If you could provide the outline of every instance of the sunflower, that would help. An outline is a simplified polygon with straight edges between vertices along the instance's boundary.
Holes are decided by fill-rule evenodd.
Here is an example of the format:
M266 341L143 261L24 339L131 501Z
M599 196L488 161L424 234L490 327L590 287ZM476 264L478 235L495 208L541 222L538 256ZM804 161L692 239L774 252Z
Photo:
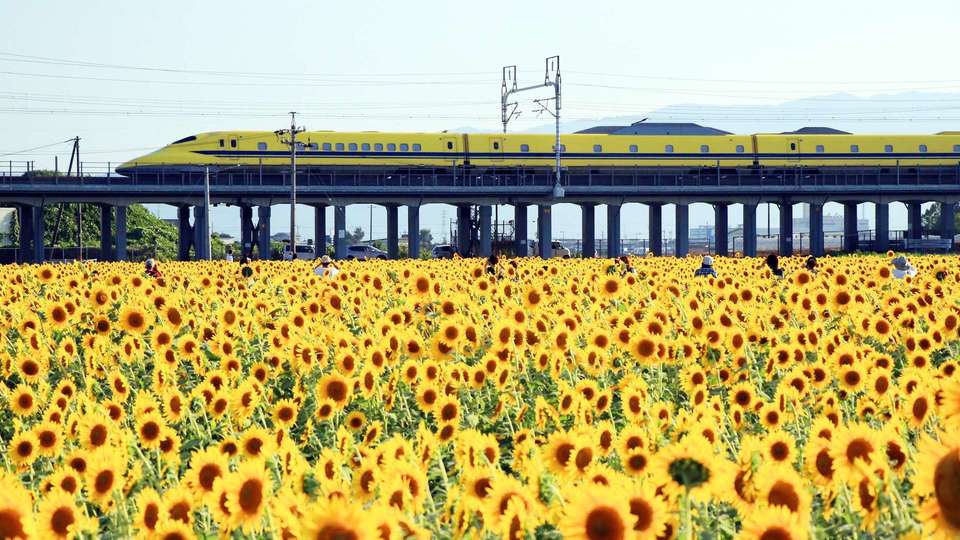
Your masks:
M148 325L147 315L143 309L137 306L128 305L121 311L118 322L124 330L132 334L144 334Z
M0 534L4 538L21 538L25 539L33 538L36 533L34 529L35 524L32 509L32 494L14 477L3 474L0 477Z
M244 456L251 459L262 459L270 456L273 452L275 446L275 442L268 431L264 428L260 427L252 427L244 431L239 442L238 447Z
M806 524L808 520L804 517L791 512L783 506L773 506L759 509L746 515L738 540L805 540L809 535Z
M563 515L557 526L564 538L583 540L620 540L634 535L630 532L637 520L630 512L630 504L617 489L591 484L567 492Z
M655 484L664 486L663 491L668 498L675 500L685 491L696 500L707 501L714 495L723 471L728 464L725 460L712 454L708 440L696 435L690 435L659 450L654 456L651 468Z
M97 524L93 519L87 518L85 512L76 506L73 496L62 491L54 491L41 500L36 515L36 525L39 536L44 538L67 539L77 537L82 532L92 532L97 530Z
M8 455L11 461L20 469L27 469L36 460L40 453L40 446L36 436L32 431L23 431L14 435L11 439L8 446Z
M297 406L292 399L284 399L276 402L273 411L273 420L276 425L285 428L289 428L296 422L298 410Z
M638 540L651 540L664 537L665 527L669 514L666 502L656 494L656 490L651 485L633 481L629 481L613 487L629 505L630 519L627 530L632 529L634 538Z
M809 516L812 498L802 478L791 467L780 465L765 465L760 468L754 477L757 501L760 505L779 506L785 507L791 512L800 516Z
M956 538L960 533L960 447L958 433L955 429L942 435L940 443L928 436L923 437L918 445L919 455L917 462L913 489L914 495L920 500L918 517L922 524L925 537L941 539Z
M63 441L60 426L50 421L45 421L32 428L37 442L40 455L51 457L58 455L63 445Z
M105 449L100 451L89 460L85 475L88 497L90 501L99 505L103 510L107 510L113 503L113 493L122 486L126 462L115 449Z
M216 447L209 447L196 453L191 456L189 468L184 476L184 480L200 497L209 502L213 496L215 482L229 473L228 461L225 455Z
M305 538L326 539L372 539L381 537L380 532L377 527L378 520L369 512L364 510L361 503L338 497L323 499L319 499L304 509L300 523L301 537Z
M838 479L845 481L854 480L859 471L857 466L871 466L878 462L881 456L882 449L879 441L878 434L868 426L863 424L851 424L838 429L831 440L830 451L830 456L833 460L833 468Z
M39 404L32 390L28 385L21 383L9 395L9 403L12 410L17 416L29 416L38 410Z
M158 448L160 444L160 437L163 430L166 426L159 412L155 410L137 417L137 435L141 445L145 448L150 449Z
M272 481L268 478L264 460L248 460L240 465L236 472L232 473L224 478L224 491L226 495L226 505L230 513L230 527L239 528L248 534L262 530L262 518L273 490Z
M135 523L137 527L144 531L155 532L161 516L161 510L162 504L160 496L154 488L150 487L146 487L136 494L135 500L135 504L137 511L135 518Z
M338 408L343 408L350 400L353 387L352 381L333 371L321 378L317 385L318 399L330 399Z
M168 520L178 521L189 526L193 524L194 520L193 516L194 510L193 506L194 494L189 487L181 484L166 491L163 495L163 509L162 514Z

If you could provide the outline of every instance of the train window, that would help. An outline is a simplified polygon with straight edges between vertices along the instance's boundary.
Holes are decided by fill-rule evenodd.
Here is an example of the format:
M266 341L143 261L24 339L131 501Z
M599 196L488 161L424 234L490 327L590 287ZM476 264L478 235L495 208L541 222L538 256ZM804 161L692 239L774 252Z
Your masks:
M673 153L674 151L674 146L671 144L667 144L669 145L665 145L665 152L668 153Z
M493 148L494 150L498 150L500 149L500 145L499 142L495 141L493 144Z
M743 145L737 145L736 148L736 153L744 153L745 151L745 149Z
M348 147L350 151L355 151L359 148L358 147L357 143L349 143L349 145Z
M953 152L956 153L960 153L960 145L954 145L953 148Z
M797 147L795 142L791 142L790 145L790 150L792 151L796 151Z
M297 142L296 145L296 150L299 151L303 151L305 148L305 144L302 142Z
M374 151L378 152L382 152L384 147L382 143L375 143L374 146Z
M370 151L370 144L368 143L363 143L361 147L362 150L365 151Z
M259 151L263 151L267 150L267 143L265 142L258 142L257 145L257 150Z
M601 145L598 144L593 146L593 150L595 153L599 153L602 152L602 145Z
M195 136L190 136L183 138L171 143L171 145L174 145L188 142L193 141L194 141L198 138Z
M889 145L889 144L884 146L884 152L888 153L892 153L893 151L893 145Z
M225 140L223 139L219 139L219 147L221 148L225 147Z
M701 145L700 148L701 153L709 153L710 149L709 150L709 145Z
M566 148L565 144L561 144L560 147L560 152L566 152ZM552 151L556 152L557 150L556 145L553 145L552 147Z
M330 151L332 150L332 146L331 143L323 143L322 147L324 151Z
M344 143L336 143L336 150L339 151L343 151L344 149Z
M927 151L927 145L925 144L920 144L919 147L919 152L924 153L928 152Z
M413 151L419 152L420 150L421 152L421 144L417 143L414 143L412 146Z
M313 151L317 151L319 147L318 144L319 143L309 143L307 146L308 149Z
M387 150L391 152L397 151L396 150L396 144L392 143L388 143L387 146Z
M520 151L523 152L529 152L529 145L527 144L521 144L520 147Z
M816 145L815 149L816 153L824 153L825 149L824 150L824 145Z
M400 151L408 151L409 149L409 148L408 144L404 143L401 143L399 147L400 149Z
M853 145L851 145L850 148L851 153L858 153L859 151L859 146L855 144Z
M454 147L453 142L451 141L447 141L446 146L448 150L452 150Z
M236 139L232 139L231 138L230 143L231 148L237 148L237 141Z
M638 146L636 145L630 145L629 148L629 152L633 153L637 153L638 151Z

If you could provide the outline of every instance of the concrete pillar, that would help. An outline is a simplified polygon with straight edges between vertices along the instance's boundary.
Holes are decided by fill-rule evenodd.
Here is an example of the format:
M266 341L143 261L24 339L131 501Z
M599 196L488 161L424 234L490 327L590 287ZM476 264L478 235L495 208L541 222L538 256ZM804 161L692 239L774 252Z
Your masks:
M399 221L398 206L394 205L386 205L387 225L387 250L389 259L395 259L399 258Z
M193 242L193 230L190 224L190 207L184 205L177 208L178 220L178 260L183 261L189 260L189 254L190 248Z
M210 241L209 237L210 233L207 227L206 208L202 205L197 205L193 207L194 227L193 225L194 237L194 247L195 255L197 260L211 260L211 254L209 251Z
M32 213L33 223L33 236L32 240L33 246L33 254L32 261L35 263L42 263L45 259L45 253L44 234L45 230L44 215L44 208L42 205L34 206Z
M240 207L240 230L241 256L252 254L254 247L254 242L255 228L253 224L253 207L244 205Z
M743 203L743 255L749 257L755 257L757 254L757 204L753 203Z
M419 216L420 206L416 205L407 206L408 224L408 256L411 258L420 258L420 227Z
M791 256L793 253L793 206L791 201L779 203L779 254L782 256Z
M596 252L595 212L596 208L594 203L584 203L580 205L581 209L581 237L582 243L581 252L581 256L585 258L593 257Z
M875 227L874 250L878 252L886 252L889 248L889 203L875 203Z
M856 251L858 247L859 232L857 226L857 202L843 202L843 209L844 237L843 247L845 252L852 253Z
M479 205L479 255L485 257L491 255L492 251L492 207L489 205Z
M116 243L115 260L120 261L127 261L127 206L120 205L116 207Z
M312 205L315 211L314 226L314 241L315 257L319 258L327 254L326 225L326 205L322 204Z
M911 239L919 239L923 236L921 207L922 203L919 202L911 202L906 203L908 215L908 224L907 237Z
M457 251L463 257L467 257L472 255L471 235L471 220L470 213L471 209L470 205L457 205Z
M955 218L958 204L950 202L940 202L941 211L940 232L941 239L949 239L951 242L951 250L954 248L952 243L956 234Z
M344 259L347 255L346 220L346 206L337 204L334 208L334 250L336 259Z
M112 214L112 206L105 204L100 204L100 249L99 260L104 261L108 261L112 260Z
M33 257L32 247L33 233L33 207L28 205L19 205L17 210L19 225L19 234L17 256L17 263L23 263L30 262Z
M661 256L663 252L662 225L662 203L648 203L649 212L648 233L649 251L657 256Z
M552 258L552 226L551 205L547 204L541 204L537 206L538 210L538 254L542 259Z
M809 215L810 239L810 254L816 257L824 256L825 252L824 226L823 217L823 204L811 203Z
M521 257L525 257L529 255L528 232L528 227L527 218L528 220L527 205L524 203L514 205L514 218L515 248L516 256Z
M715 216L715 251L718 256L726 256L729 254L728 239L729 232L728 221L728 209L729 205L726 203L717 203L713 204Z
M270 243L271 239L271 208L268 204L267 206L258 206L258 218L257 229L258 235L257 239L259 259L266 260L270 259L271 253L270 254L271 247Z
M685 257L689 251L689 205L685 204L675 204L675 257Z
M621 212L622 206L617 204L607 204L607 256L612 258L621 256Z

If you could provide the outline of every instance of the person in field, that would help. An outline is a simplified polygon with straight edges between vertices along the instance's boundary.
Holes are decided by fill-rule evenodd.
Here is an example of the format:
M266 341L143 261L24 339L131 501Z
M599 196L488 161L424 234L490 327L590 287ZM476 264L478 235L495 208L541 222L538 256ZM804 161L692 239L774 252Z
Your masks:
M149 276L153 278L158 278L163 276L159 269L157 262L153 258L148 258L145 262L145 273Z
M894 268L892 274L895 279L903 279L907 277L912 277L916 276L917 272L916 268L907 260L905 256L901 255L894 258L891 262Z
M703 258L701 266L695 272L694 277L713 277L717 279L718 275L713 266L714 261L712 257L708 255Z
M316 275L330 279L333 279L341 272L333 263L332 259L327 255L323 255L320 260L320 264L312 270Z
M766 258L765 262L770 271L773 276L780 278L784 277L784 272L782 268L779 267L778 255L770 253Z

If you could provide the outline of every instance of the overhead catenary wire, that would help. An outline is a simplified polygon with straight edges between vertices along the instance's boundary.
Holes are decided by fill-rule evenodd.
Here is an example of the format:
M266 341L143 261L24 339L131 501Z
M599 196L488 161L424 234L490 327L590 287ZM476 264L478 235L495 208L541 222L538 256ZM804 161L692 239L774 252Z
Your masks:
M22 154L26 154L33 151L48 148L59 145L69 143L73 143L75 139L71 138L66 140L52 143L22 150L4 153L0 153L0 157Z

